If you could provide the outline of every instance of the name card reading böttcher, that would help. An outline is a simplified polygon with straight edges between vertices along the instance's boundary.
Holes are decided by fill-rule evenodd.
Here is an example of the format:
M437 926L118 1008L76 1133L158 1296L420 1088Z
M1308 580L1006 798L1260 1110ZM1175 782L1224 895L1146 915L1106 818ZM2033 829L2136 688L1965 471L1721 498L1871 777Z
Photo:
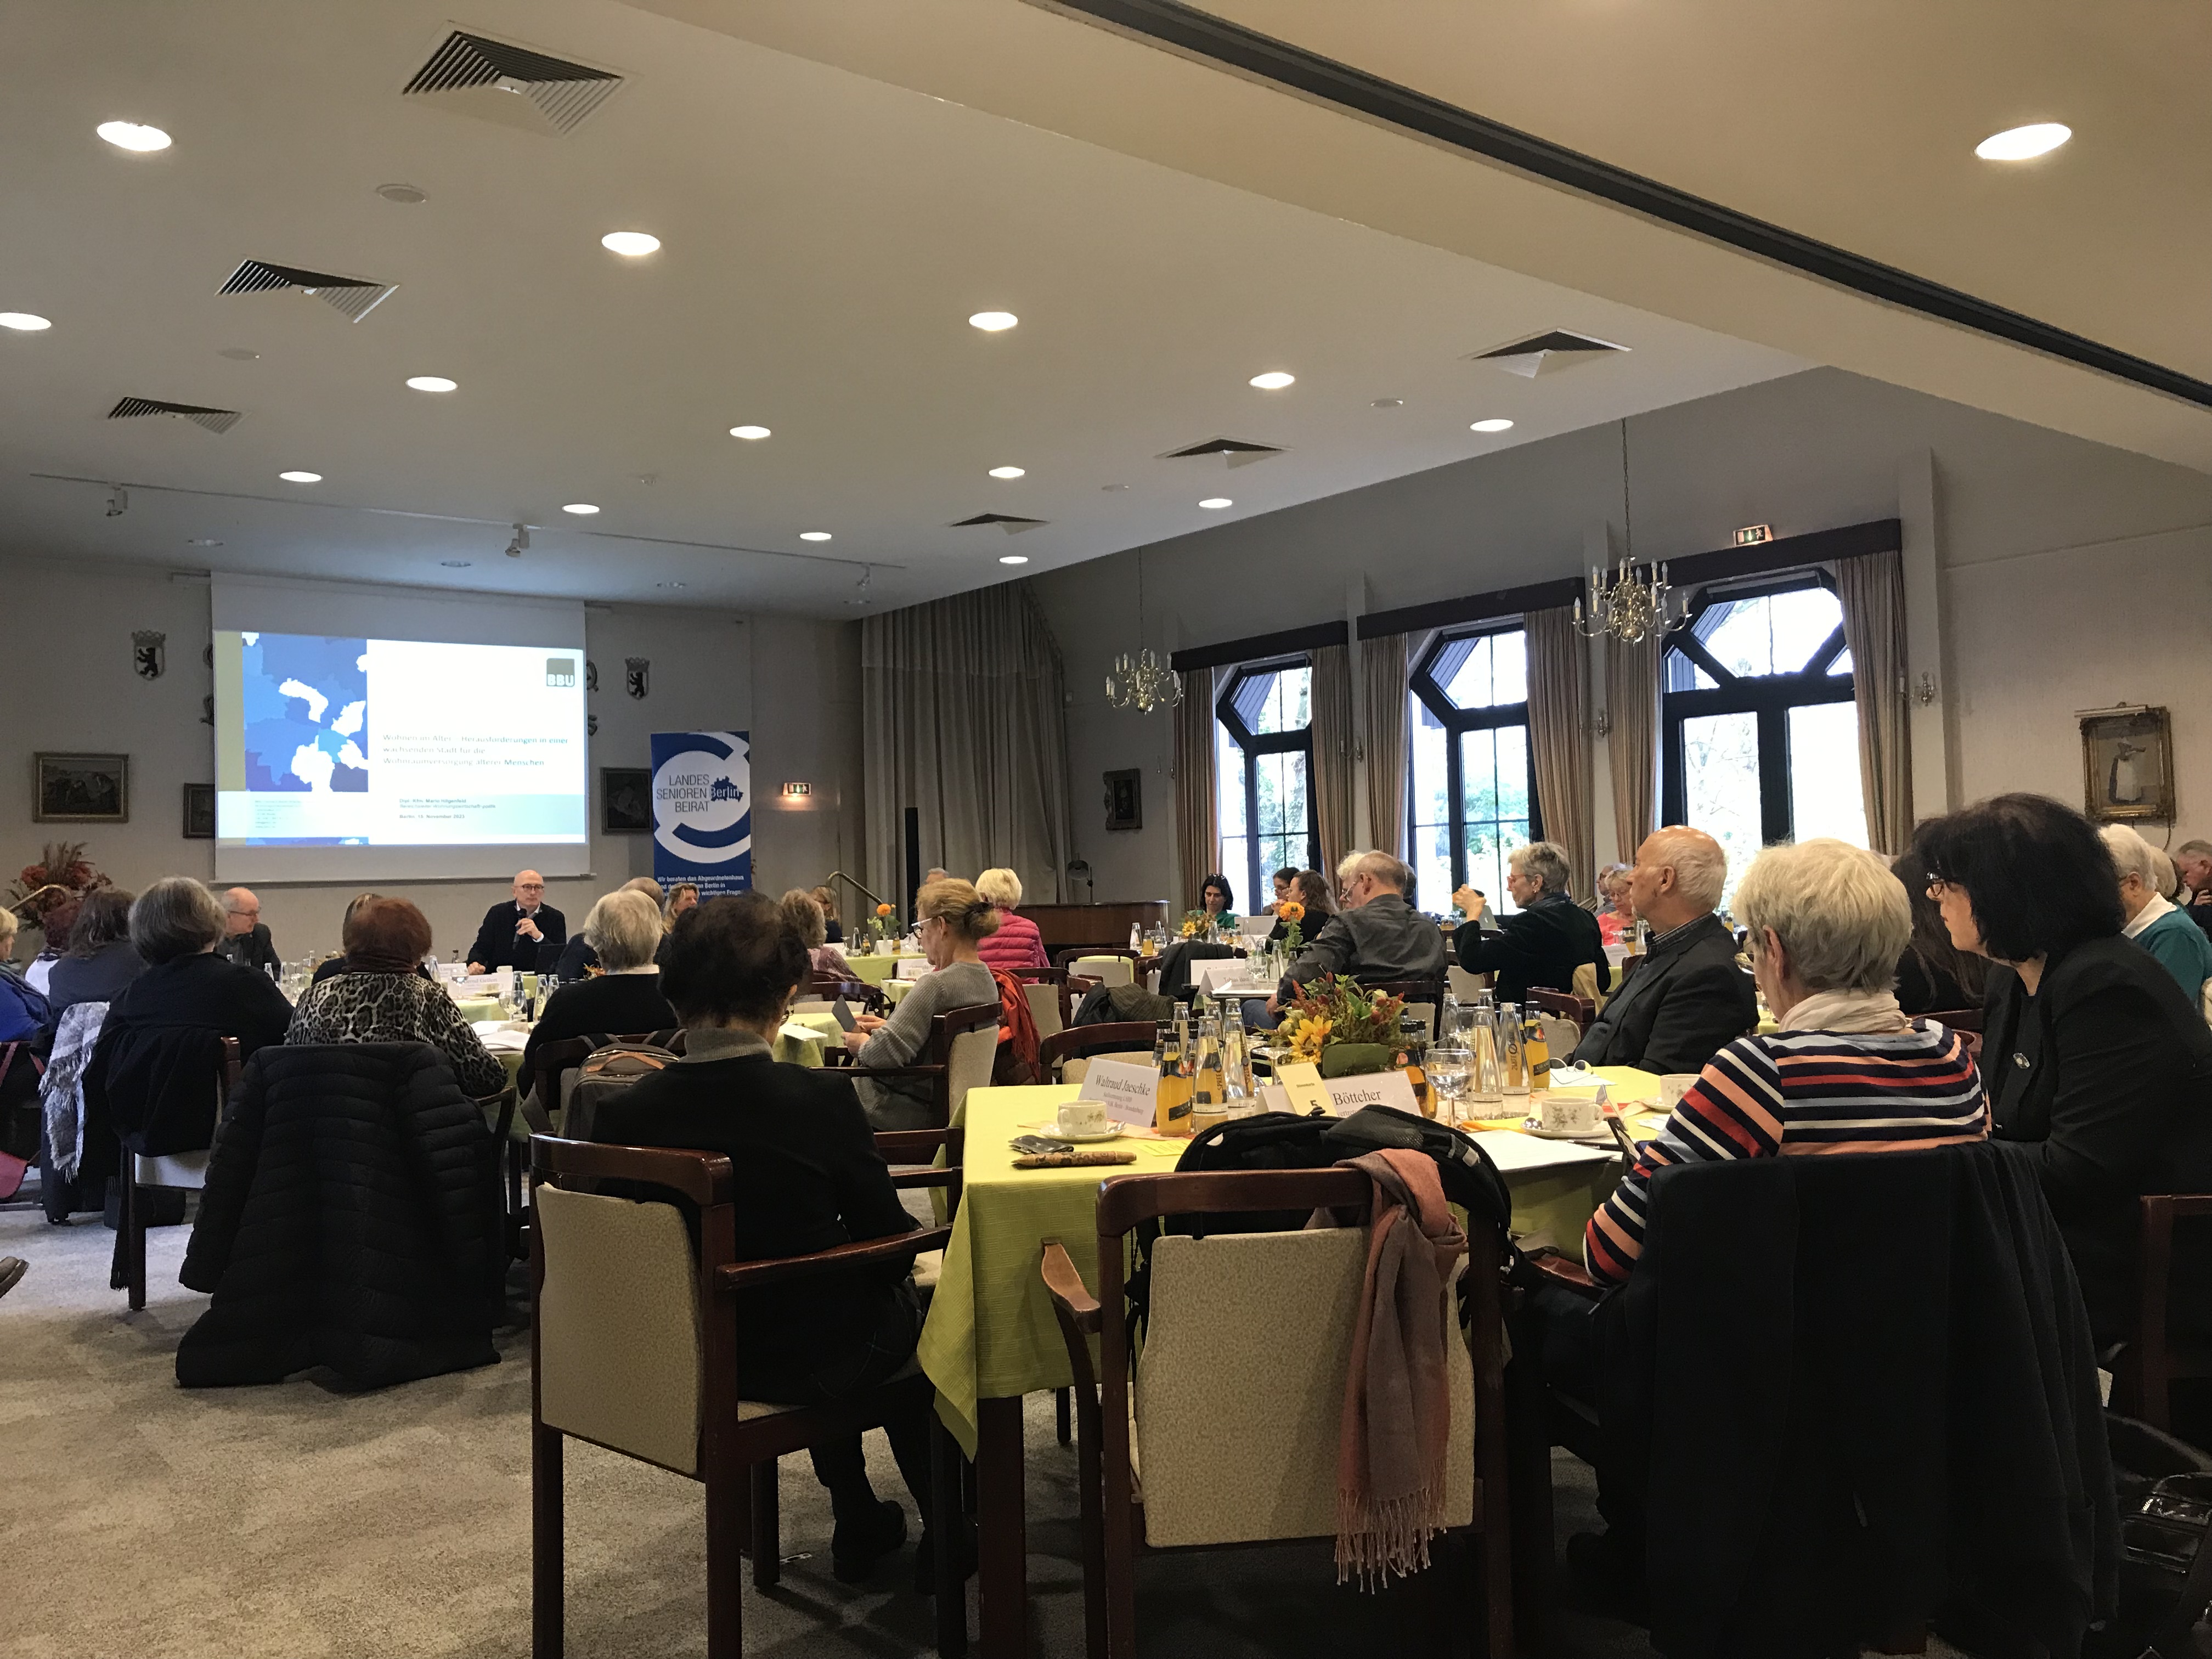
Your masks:
M1419 1115L1419 1108L1405 1071L1388 1070L1380 1073L1346 1076L1325 1080L1325 1086L1337 1116L1347 1115L1370 1106L1385 1106Z
M1103 1104L1109 1118L1119 1123L1150 1128L1155 1121L1158 1074L1149 1065L1096 1059L1091 1062L1079 1089L1079 1098L1098 1101Z

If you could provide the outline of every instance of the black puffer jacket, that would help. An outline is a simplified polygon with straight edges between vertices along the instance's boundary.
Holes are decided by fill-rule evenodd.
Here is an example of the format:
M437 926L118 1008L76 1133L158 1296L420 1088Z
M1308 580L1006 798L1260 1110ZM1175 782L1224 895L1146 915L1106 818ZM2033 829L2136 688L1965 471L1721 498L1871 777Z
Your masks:
M186 1387L275 1382L307 1368L329 1365L355 1387L380 1386L494 1362L491 1338L505 1263L495 1148L478 1109L460 1092L444 1054L425 1044L363 1043L265 1048L246 1066L217 1146L180 1279L215 1300L179 1344L177 1377Z

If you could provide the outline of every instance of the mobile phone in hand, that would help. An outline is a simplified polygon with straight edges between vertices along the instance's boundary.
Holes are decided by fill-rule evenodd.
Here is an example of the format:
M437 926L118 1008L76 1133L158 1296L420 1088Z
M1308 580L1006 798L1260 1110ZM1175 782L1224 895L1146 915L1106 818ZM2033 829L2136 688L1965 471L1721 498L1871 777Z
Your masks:
M846 1000L841 996L833 1003L831 1012L842 1030L848 1032L857 1029L857 1023Z

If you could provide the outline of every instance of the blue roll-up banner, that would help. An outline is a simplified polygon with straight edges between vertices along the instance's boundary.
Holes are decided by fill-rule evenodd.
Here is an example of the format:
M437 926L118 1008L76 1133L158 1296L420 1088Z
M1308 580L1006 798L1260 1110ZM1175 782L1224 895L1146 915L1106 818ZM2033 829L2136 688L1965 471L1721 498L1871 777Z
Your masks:
M652 734L654 876L665 888L681 882L696 885L702 899L751 889L751 798L748 732L691 732Z

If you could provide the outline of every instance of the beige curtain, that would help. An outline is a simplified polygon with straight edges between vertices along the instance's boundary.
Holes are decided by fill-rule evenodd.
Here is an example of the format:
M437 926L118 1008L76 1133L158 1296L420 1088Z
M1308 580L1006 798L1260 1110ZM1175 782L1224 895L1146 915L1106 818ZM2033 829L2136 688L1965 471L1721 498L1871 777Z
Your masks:
M1869 842L1874 852L1893 855L1905 848L1913 824L1907 692L1907 643L1900 553L1893 551L1837 561L1834 566L1846 643L1852 659L1859 738L1859 759Z
M1214 670L1200 669L1181 673L1182 699L1174 712L1174 760L1178 870L1181 880L1182 908L1199 908L1204 877L1213 872L1219 842L1215 762Z
M1592 891L1595 873L1591 755L1588 731L1585 643L1567 607L1530 612L1525 617L1531 753L1545 835L1567 849L1572 892L1577 899Z
M904 901L903 809L919 808L921 862L968 875L994 866L1012 868L1034 902L1060 902L1073 842L1062 665L1055 642L1026 585L1017 581L866 618L861 625L866 878L888 900Z
M1353 722L1349 653L1345 645L1318 647L1312 653L1311 711L1314 763L1311 803L1323 870L1333 870L1337 860L1355 848L1358 833L1353 806Z
M1664 641L1653 637L1631 646L1609 634L1605 636L1607 696L1610 720L1608 747L1618 859L1632 863L1641 842L1658 826L1660 676Z
M1408 666L1407 635L1400 634L1362 641L1361 647L1363 686L1365 703L1364 729L1368 783L1367 847L1406 857Z

